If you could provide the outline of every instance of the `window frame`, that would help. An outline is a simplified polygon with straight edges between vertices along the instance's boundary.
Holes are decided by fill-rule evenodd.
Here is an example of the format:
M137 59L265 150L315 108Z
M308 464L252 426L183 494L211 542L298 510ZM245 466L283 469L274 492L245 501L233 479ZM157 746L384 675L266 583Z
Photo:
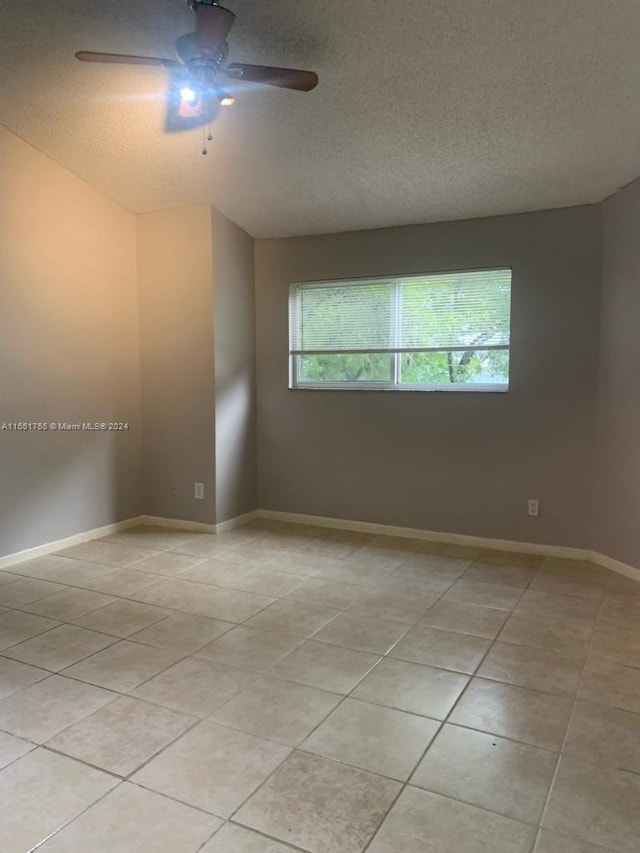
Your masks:
M428 277L483 272L510 272L510 297L513 292L513 269L511 265L502 265L452 270L440 270L399 276L361 277L346 279L290 282L288 290L288 338L289 390L300 391L326 390L331 391L380 391L465 393L508 393L511 385L511 362L509 358L509 375L506 383L403 383L399 381L399 355L408 352L460 352L472 350L506 350L511 356L511 336L513 313L513 300L510 298L509 327L509 344L480 347L444 347L424 348L400 347L394 350L381 349L377 350L345 349L331 351L335 354L364 354L389 353L391 361L389 381L325 382L307 382L299 380L299 363L303 355L292 349L292 298L295 291L307 285L315 288L356 285L363 282L374 284L389 283L394 289L394 310L392 314L396 336L399 331L400 312L399 305L402 283ZM326 351L309 350L306 355L322 354ZM299 312L301 307L298 301L297 306Z

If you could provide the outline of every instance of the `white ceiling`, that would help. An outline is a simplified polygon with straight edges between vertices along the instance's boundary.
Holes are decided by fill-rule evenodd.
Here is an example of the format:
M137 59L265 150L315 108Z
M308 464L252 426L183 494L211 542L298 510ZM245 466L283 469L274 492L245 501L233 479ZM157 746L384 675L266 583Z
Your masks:
M193 27L193 16L182 0L1 0L0 122L134 212L202 202L213 204L255 236L286 236L510 213L598 201L640 174L640 12L637 0L377 0L228 0L239 16L231 36L231 59L310 68L320 73L320 86L310 94L255 87L237 91L238 103L218 116L208 157L200 156L201 132L169 135L163 132L165 69L89 65L77 62L72 54L79 49L171 55L173 38Z

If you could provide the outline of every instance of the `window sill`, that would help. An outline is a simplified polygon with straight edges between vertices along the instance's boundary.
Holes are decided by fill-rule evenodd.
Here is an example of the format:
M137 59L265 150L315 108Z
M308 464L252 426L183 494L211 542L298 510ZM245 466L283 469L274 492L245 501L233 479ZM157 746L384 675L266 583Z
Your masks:
M289 390L298 391L364 391L403 392L461 393L497 393L501 394L509 392L509 386L501 384L491 385L472 384L430 385L419 386L415 385L393 386L371 383L330 383L308 384L304 383L293 386L289 386Z

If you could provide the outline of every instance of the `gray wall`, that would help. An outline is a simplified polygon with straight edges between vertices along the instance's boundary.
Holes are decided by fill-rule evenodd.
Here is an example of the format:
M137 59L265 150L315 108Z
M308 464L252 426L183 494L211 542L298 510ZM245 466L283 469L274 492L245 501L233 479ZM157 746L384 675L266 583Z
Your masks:
M143 512L150 515L215 524L215 395L211 215L209 207L203 205L154 212L137 216L138 279L140 311L143 441ZM194 500L194 482L204 482L205 500Z
M0 432L0 556L139 514L140 401L134 217L0 126L0 319L0 424L5 421L64 422L129 421L128 432Z
M602 297L602 327L600 361L598 429L594 499L594 548L598 551L640 568L640 240L640 181L636 181L607 200L603 205L604 223Z
M214 305L216 482L216 521L220 522L257 509L255 334L254 257L253 238L217 211L212 208L212 237Z
M593 206L497 218L312 237L256 241L259 504L261 508L508 539L583 547L588 545L595 409L600 267L600 208ZM511 390L507 394L331 391L292 391L287 389L287 295L290 282L495 266L513 266ZM527 498L540 499L540 518L527 517Z

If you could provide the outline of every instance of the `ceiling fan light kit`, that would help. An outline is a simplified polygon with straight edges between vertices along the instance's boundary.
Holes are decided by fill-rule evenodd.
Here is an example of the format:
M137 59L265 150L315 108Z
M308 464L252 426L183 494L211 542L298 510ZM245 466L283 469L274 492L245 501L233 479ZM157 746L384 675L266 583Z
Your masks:
M209 123L213 104L230 107L235 101L235 97L219 87L217 79L221 74L233 81L264 85L304 92L310 91L318 85L318 76L313 72L295 69L231 62L227 62L229 51L228 37L236 18L235 14L214 0L187 0L187 4L195 14L195 30L177 38L175 44L176 59L86 51L80 51L75 54L76 58L84 62L136 65L161 66L178 72L179 105L177 111L179 118L190 121L184 128L194 127L194 119L202 119L202 124Z

